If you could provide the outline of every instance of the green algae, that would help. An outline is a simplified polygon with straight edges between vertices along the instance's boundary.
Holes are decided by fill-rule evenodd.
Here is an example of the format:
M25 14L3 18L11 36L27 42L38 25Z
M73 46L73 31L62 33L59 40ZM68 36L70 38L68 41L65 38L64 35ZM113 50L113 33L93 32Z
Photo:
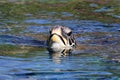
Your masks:
M0 12L2 18L13 19L24 19L28 17L30 17L25 15L30 14L33 16L39 15L40 17L40 11L57 12L67 12L72 13L75 17L77 14L78 18L78 19L91 20L96 20L104 22L108 22L109 23L114 22L119 23L120 21L120 19L118 18L113 17L112 15L107 15L110 14L119 15L120 10L119 7L120 6L118 1L117 0L111 1L107 1L107 2L103 0L101 2L97 2L90 0L91 1L83 0L75 0L63 2L58 1L54 0L53 1L49 3L48 1L44 2L32 1L27 1L23 3L9 2L0 3L0 10L1 14ZM94 12L94 10L99 9L103 7L110 7L108 6L112 7L113 11L109 12ZM97 7L90 7L90 4L94 4L93 3L97 5Z
M38 50L38 51L41 50L45 50L45 48L40 47L42 48L29 46L19 45L15 45L7 44L3 44L1 45L0 46L0 55L5 54L3 55L10 54L20 54L32 52Z

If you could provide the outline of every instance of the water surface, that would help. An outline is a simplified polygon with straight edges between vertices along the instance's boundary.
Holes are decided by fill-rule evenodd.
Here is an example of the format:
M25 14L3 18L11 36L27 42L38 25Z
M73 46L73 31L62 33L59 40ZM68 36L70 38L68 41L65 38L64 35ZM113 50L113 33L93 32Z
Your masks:
M0 79L3 80L56 80L58 79L63 80L94 80L119 80L120 78L120 64L118 60L120 51L120 24L112 23L111 24L99 22L100 21L86 20L79 20L70 13L63 12L59 14L64 17L68 17L69 16L74 18L72 19L66 19L64 20L57 16L54 18L50 17L46 18L35 18L37 17L30 18L23 20L21 24L17 23L13 23L12 28L11 26L1 25L0 28L0 44L1 48L0 53ZM73 32L76 37L77 45L78 43L77 47L70 56L61 56L60 53L53 53L52 55L47 52L46 48L45 41L47 38L49 30L53 25L62 25L70 27L73 31ZM44 15L52 15L57 13L55 12L48 12L45 14L44 12ZM114 57L118 61L113 61ZM12 45L12 46L14 48L8 47ZM11 48L7 50L5 47L9 48Z

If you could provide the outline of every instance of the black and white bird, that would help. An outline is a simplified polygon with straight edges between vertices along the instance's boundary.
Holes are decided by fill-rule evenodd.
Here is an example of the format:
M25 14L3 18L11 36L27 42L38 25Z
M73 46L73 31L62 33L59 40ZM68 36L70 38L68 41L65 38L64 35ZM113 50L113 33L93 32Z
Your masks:
M58 26L53 26L55 27L51 28L49 37L48 38L47 42L48 48L47 48L49 52L57 52L64 53L68 53L72 51L76 44L74 36L71 29L67 27L56 25Z

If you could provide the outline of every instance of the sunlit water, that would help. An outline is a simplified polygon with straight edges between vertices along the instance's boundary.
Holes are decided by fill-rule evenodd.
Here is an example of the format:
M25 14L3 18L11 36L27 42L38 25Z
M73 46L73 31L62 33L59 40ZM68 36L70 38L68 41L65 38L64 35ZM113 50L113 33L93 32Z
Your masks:
M62 25L70 27L73 31L73 32L76 36L76 39L78 43L78 47L80 44L82 48L83 49L79 48L69 56L61 56L60 53L49 54L46 49L42 50L36 50L25 52L24 51L19 54L16 53L19 51L13 52L17 54L9 54L9 52L5 54L4 55L1 51L0 54L0 80L119 80L120 78L120 63L112 60L110 57L115 54L118 55L120 52L120 47L119 49L120 41L120 24L113 23L109 24L104 23L96 21L88 20L83 20L73 19L67 20L69 19L63 20L58 18L55 15L53 19L52 15L58 14L55 12L44 12L47 13L43 15L51 16L46 19L42 18L39 18L27 19L22 22L27 25L22 30L16 33L9 33L14 31L15 30L8 27L0 26L0 34L1 32L0 39L0 44L8 44L18 46L18 45L22 45L23 47L30 46L44 47L45 49L45 45L40 41L36 40L35 39L28 36L27 38L24 34L32 34L36 35L40 34L48 34L50 28L54 25ZM63 13L60 13L61 17L72 16L73 18L73 15L69 13L65 12L61 12ZM21 29L23 25L19 24L18 23L15 27L16 30L18 28ZM18 36L15 35L18 34Z

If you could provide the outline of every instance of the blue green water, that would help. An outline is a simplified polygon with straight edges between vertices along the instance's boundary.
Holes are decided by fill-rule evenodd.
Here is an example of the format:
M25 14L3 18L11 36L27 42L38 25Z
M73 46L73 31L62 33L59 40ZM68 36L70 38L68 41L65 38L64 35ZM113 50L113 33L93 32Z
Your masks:
M60 17L56 16L58 13L56 12L48 12L44 11L40 13L44 16L49 16L46 18L39 18L31 15L31 17L20 22L18 21L11 21L9 22L13 25L10 26L2 24L1 23L0 30L0 46L7 45L11 45L15 47L21 46L19 48L11 50L5 51L0 50L0 80L119 80L120 78L120 64L119 59L118 61L120 54L120 24L112 23L108 24L93 20L79 20L75 17L78 17L73 15L72 14L67 12L62 12L58 15L62 15ZM76 48L70 56L61 56L60 53L49 54L47 50L45 49L46 45L43 43L45 42L48 35L49 29L54 25L62 25L70 27L73 31L76 37L77 44L77 50ZM61 17L68 17L68 16L72 18L70 19L61 19ZM117 61L113 60L117 59Z
M65 79L72 80L77 80L81 79L84 80L88 79L87 80L91 79L96 80L102 79L109 80L119 79L119 75L120 65L117 63L106 61L102 58L96 55L89 54L85 54L73 55L65 57L58 57L58 54L55 55L51 57L44 51L34 51L34 52L27 54L20 54L15 56L17 57L7 56L0 56L0 65L1 63L0 70L1 70L0 75L0 79L3 80L39 80L43 79L44 80L55 80L59 79L61 80ZM25 56L28 55L27 57Z

